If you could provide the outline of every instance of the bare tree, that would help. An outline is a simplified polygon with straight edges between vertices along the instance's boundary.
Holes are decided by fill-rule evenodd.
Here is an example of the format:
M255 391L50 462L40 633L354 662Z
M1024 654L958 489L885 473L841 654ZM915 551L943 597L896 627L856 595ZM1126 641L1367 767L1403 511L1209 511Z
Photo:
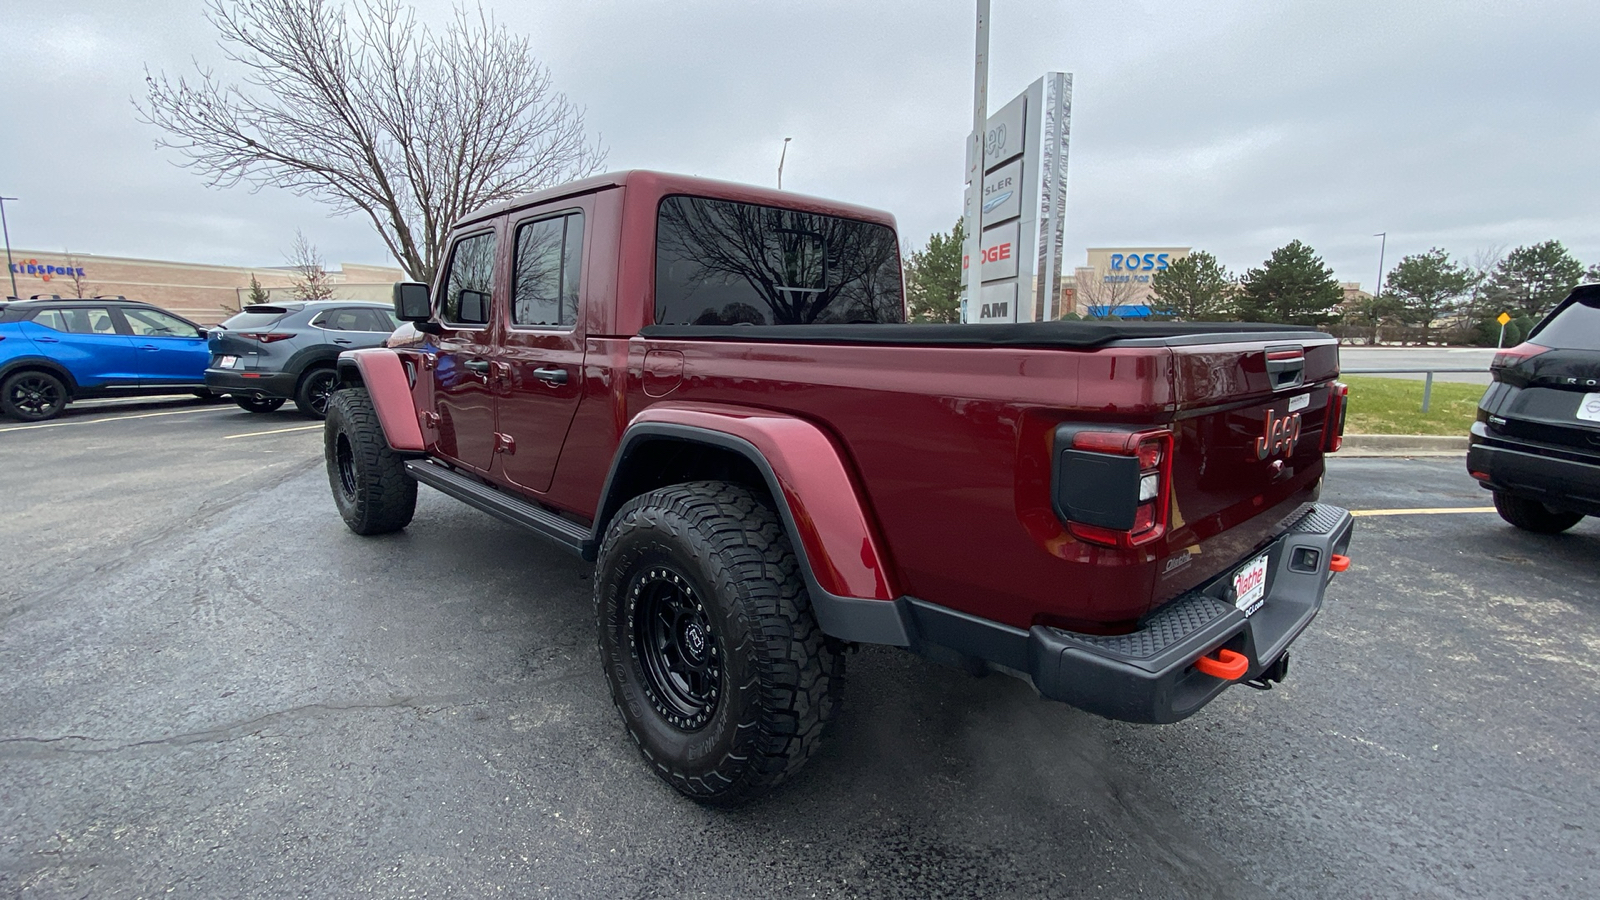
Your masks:
M331 279L326 270L319 252L298 228L295 242L287 256L290 266L296 272L292 282L292 291L295 299L305 301L317 301L334 299L334 294Z
M526 37L511 34L481 9L456 8L452 22L438 34L417 22L415 11L396 0L355 0L349 15L340 0L207 0L207 19L218 29L225 58L242 70L242 81L230 81L198 65L194 81L146 73L146 100L138 106L140 117L166 131L157 145L177 150L212 186L279 186L367 217L397 261L414 279L431 282L443 255L445 234L457 218L481 206L593 173L603 165L606 152L586 138L583 111L554 89L549 71L536 60Z
M75 297L80 299L93 296L92 288L85 276L79 261L69 250L64 250L63 255L68 282Z

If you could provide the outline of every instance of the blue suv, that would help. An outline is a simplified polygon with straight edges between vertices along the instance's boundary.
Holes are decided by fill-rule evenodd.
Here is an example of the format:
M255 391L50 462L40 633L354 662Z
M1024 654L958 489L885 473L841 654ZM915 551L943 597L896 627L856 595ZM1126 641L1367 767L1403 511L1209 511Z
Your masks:
M59 415L69 401L94 397L155 395L186 392L206 396L204 373L210 358L203 327L152 305L136 301L103 298L90 300L56 299L0 302L0 412L23 421L43 421Z

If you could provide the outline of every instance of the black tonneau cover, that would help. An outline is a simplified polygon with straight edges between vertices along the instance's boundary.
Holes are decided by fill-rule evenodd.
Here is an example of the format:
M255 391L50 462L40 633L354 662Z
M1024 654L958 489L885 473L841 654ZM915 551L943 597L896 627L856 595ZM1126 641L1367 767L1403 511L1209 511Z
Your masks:
M639 331L642 337L673 340L695 339L746 342L785 342L789 343L1014 347L1050 348L1054 347L1091 348L1119 341L1193 338L1208 335L1248 334L1259 339L1278 333L1290 341L1322 334L1312 327L1264 323L1206 322L1053 321L1032 323L998 324L878 324L735 326L713 325L649 325Z

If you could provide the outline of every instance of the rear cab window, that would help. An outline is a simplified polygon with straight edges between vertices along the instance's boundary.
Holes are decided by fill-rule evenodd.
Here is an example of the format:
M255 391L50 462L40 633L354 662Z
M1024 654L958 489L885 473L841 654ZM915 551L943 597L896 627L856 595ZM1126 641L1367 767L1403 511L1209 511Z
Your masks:
M658 208L655 286L655 323L662 325L763 325L903 323L900 258L895 232L885 225L781 208L687 196L665 197Z

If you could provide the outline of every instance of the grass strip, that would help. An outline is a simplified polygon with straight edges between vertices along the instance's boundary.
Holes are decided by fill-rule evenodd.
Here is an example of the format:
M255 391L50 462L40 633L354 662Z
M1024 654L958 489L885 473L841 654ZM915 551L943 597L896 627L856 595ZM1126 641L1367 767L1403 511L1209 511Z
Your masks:
M1452 435L1465 436L1476 416L1477 403L1485 391L1484 385L1434 381L1428 413L1420 412L1425 381L1365 376L1341 376L1341 380L1350 386L1346 434Z

